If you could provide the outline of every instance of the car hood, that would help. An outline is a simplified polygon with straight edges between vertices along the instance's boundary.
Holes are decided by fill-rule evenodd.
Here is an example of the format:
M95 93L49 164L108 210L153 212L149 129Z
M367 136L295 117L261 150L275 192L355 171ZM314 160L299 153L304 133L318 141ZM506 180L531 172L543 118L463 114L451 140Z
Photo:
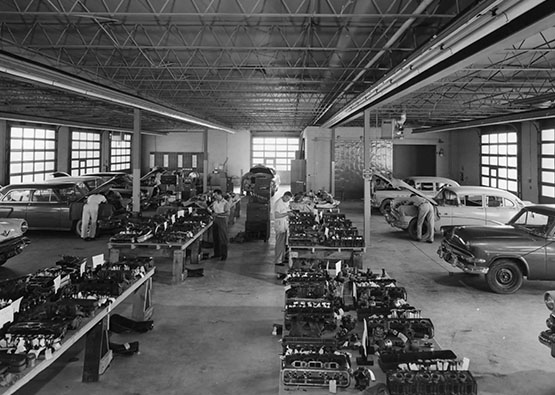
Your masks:
M507 225L500 225L498 226L466 226L456 227L455 232L454 233L462 239L466 241L482 241L487 240L491 242L496 240L505 242L509 242L512 240L525 240L527 241L536 240L541 237L530 233L524 230Z
M427 200L432 204L437 206L437 202L433 199L427 196L420 191L419 191L408 184L402 180L394 178L390 178L392 179L390 181L392 186L398 188L405 189Z

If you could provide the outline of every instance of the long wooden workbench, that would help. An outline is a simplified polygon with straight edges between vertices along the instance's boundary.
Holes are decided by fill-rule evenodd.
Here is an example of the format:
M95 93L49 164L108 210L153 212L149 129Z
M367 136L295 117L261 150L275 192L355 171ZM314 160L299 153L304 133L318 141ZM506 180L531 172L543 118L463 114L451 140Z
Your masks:
M157 268L157 273L156 280L160 280L172 284L177 284L181 282L186 278L185 263L188 250L191 264L195 265L199 263L199 255L203 236L213 224L210 221L207 225L200 230L192 237L182 242L153 243L148 241L136 243L122 242L112 242L108 243L109 253L109 262L114 263L119 261L121 256L132 257L152 257Z
M147 320L152 316L153 308L151 301L152 279L155 271L154 267L141 278L137 280L110 304L106 307L97 310L92 317L84 321L80 328L68 331L64 338L59 349L53 352L50 358L37 361L33 367L29 367L20 373L13 373L19 377L10 387L0 387L0 395L8 395L16 392L52 364L73 345L86 335L85 353L82 382L95 382L99 380L99 376L107 369L112 357L112 353L108 347L108 337L107 330L110 313L128 298L133 296L133 319L139 321Z

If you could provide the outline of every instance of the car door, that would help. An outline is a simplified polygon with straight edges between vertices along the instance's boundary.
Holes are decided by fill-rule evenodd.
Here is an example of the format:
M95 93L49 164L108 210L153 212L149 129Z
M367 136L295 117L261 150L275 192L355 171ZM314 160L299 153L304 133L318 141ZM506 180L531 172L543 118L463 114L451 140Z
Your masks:
M52 188L38 188L33 191L30 204L28 205L27 214L27 219L30 227L45 229L59 229L60 227L61 202L54 192Z
M519 207L516 202L506 197L491 194L486 196L486 224L488 225L505 224L520 211Z
M439 216L439 220L436 223L436 228L440 228L442 226L448 226L452 225L452 221L453 211L459 204L457 196L454 192L447 189L444 189L436 195L434 199L437 203L437 212Z
M486 215L484 199L484 194L470 193L459 196L458 195L459 205L453 208L452 215L452 225L484 225L486 222Z

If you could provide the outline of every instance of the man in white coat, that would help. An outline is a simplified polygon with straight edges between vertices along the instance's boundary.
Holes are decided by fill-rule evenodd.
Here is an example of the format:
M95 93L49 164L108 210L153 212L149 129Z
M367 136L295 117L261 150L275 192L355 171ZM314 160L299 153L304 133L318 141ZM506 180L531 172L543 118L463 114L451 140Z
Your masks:
M293 215L288 202L291 200L292 196L291 192L287 191L274 204L274 227L276 236L275 251L275 264L281 265L284 259L286 250L287 235L289 226L288 222L288 218Z
M100 203L106 203L107 201L105 196L101 194L92 194L87 197L86 202L83 207L82 217L81 232L81 238L87 241L95 239L96 236L97 222Z

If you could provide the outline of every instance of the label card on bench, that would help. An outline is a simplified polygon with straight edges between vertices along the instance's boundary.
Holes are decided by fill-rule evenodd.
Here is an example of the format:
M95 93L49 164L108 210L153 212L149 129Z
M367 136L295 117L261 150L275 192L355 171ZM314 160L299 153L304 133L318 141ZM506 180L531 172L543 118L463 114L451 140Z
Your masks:
M104 264L104 254L100 254L92 257L92 267L93 271L97 266L100 266Z

